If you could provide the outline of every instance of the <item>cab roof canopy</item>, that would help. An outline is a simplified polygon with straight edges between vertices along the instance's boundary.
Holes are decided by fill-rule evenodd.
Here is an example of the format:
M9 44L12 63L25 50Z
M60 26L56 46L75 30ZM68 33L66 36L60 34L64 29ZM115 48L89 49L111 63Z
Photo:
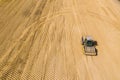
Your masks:
M90 36L86 36L86 39L88 40L92 40L94 39Z

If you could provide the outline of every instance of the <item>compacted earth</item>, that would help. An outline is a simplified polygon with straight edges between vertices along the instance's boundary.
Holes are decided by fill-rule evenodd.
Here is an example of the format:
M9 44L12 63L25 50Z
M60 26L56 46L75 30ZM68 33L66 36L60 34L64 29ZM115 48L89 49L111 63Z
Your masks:
M120 80L120 2L117 0L0 0L0 80ZM86 35L92 36L94 40L96 40L98 44L96 47L98 51L98 56L85 56L83 47L81 44L81 37Z

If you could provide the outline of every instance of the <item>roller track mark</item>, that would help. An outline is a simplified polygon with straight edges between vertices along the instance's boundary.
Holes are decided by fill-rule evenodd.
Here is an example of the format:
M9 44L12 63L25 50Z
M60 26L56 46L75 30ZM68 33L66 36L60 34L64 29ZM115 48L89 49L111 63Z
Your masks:
M24 30L22 35L13 43L7 51L8 52L5 52L0 61L0 62L4 60L3 59L9 55L10 52L11 54L11 52L17 44L27 33L30 29L32 25L30 27ZM5 54L6 54L6 55L5 56Z
M44 41L45 41L47 36L46 35L47 32L48 30L45 29L47 27L43 25L45 24L41 24L41 25L38 26L40 27L35 27L35 30L39 30L37 29L40 28L40 34L41 32L40 36L41 36L40 42L44 45L45 44ZM38 53L37 51L37 56L34 58L37 59L40 54L41 50L44 46L41 46L39 49ZM27 71L32 71L31 70L31 68L32 68L31 66L30 70ZM46 30L46 32L44 31L45 30ZM30 73L29 76L30 78ZM30 72L26 72L28 73ZM32 65L33 65L33 64L32 63ZM29 79L29 78L28 77L28 79Z
M89 68L87 56L85 56L84 59L84 61L87 73L89 78L87 79L92 80L93 80L93 76L91 75L91 71L90 70L92 69Z
M79 75L77 75L76 66L77 66L76 63L77 62L76 59L74 52L74 49L72 41L73 41L72 38L72 33L70 33L71 35L70 34L71 38L70 44L71 46L71 51L73 58L73 60L75 68L75 73L73 74L76 74L76 77L73 79L76 80L75 78Z
M22 8L19 6L23 4L23 1L22 2L16 1L16 3L15 2L14 3L11 3L11 5L9 6L9 10L5 10L6 12L3 13L3 14L2 13L0 17L2 17L3 14L6 14L8 18L9 15L8 14L11 13L16 7L15 7L17 4L20 4L18 5L18 8ZM6 8L8 9L7 7ZM3 10L4 11L4 10Z
M32 41L31 42L30 49L28 50L29 52L28 51L29 54L25 57L27 57L26 62L27 65L27 61L30 54L31 48L32 50L32 45L34 44L36 33L38 31L35 30ZM35 62L36 57L35 55L32 61L32 63L30 66L29 71L28 73L31 74L31 71L33 67L34 63L33 62ZM25 76L28 78L25 80L29 80L30 76L30 75ZM20 79L23 79L22 75L23 76L21 73L20 77L21 75ZM24 74L24 69L23 70L22 74L23 72ZM26 66L24 66L25 69Z
M5 31L6 26L4 29ZM17 29L17 28L16 27L16 29Z
M9 5L10 5L10 3L12 3L13 2L13 0L9 1L7 3L2 1L2 0L0 1L0 7L3 7L1 9L5 10L6 7L8 8ZM5 7L5 6L7 6Z
M24 30L19 38L15 41L14 45L22 39L28 32L33 26L34 28L34 25L38 22L35 22L29 26ZM40 23L43 24L45 23Z
M49 28L47 25L46 27L44 23L42 26L43 26L41 30L41 36L40 34L41 38L40 40L41 44L42 45L44 45L40 47L39 50L38 54L37 59L38 57L39 56L40 56L42 52L41 50L44 48L45 50L47 47L47 45L46 44L48 40L47 39L48 35L47 31L48 32ZM42 72L43 76L40 78L43 80L45 79L45 74L46 70L45 72L46 69L44 69L46 64L47 54L48 53L44 54L44 58L45 57L42 64L43 64L43 68L42 66L43 70ZM46 31L44 31L45 29ZM44 53L44 52L43 51L43 53Z
M25 62L27 61L25 59L28 59L26 57L28 57L29 54L29 52L28 52L28 54L24 54L22 55L20 53L23 48L25 44L21 47L21 49L18 51L19 54L15 56L15 58L13 58L14 61L11 61L12 62L11 65L7 65L8 69L6 68L7 70L6 71L7 71L7 74L5 74L7 76L8 73L11 72L11 69L14 69L13 72L14 72L15 68L12 67L15 67L14 64L23 65L21 66L22 67L24 66ZM18 60L24 60L23 64L21 64L15 61L18 61ZM23 59L20 59L19 56L27 55L23 57ZM30 39L31 36L28 37L28 39L26 40L26 42ZM5 78L3 74L3 78ZM31 46L33 43L32 43ZM31 47L29 48L30 49ZM6 73L5 71L4 72ZM9 67L11 67L9 68ZM31 33L32 34L32 33ZM30 51L30 50L29 51ZM9 60L9 59L8 60ZM17 66L17 65L16 66ZM16 67L17 68L17 67ZM23 68L24 69L24 68ZM21 72L21 71L20 71ZM4 74L4 73L3 73Z
M110 14L111 14L113 19L117 22L119 20L120 20L118 17L119 16L114 13L117 12L113 9L109 7L106 8L108 9Z
M88 58L88 64L91 70L92 69L91 71L91 74L93 74L93 80L95 80L95 79L100 79L101 78L102 80L105 80L105 78L102 76L102 73L100 73L100 71L99 71L100 69L97 67L96 64L93 62L93 57L87 57ZM94 72L97 73L98 75L96 75L95 77ZM92 68L93 68L93 69ZM102 77L101 76L102 76Z
M44 45L44 42L43 41L45 41L47 39L45 38L45 33L47 33L47 32L45 32L44 30L48 31L45 28L47 27L44 27L45 25L44 24L41 24L39 25L41 27L41 30L40 30L42 34L41 34L41 40L40 41L43 42ZM39 27L35 27L36 30L38 30ZM37 55L39 55L41 48L37 54ZM29 70L30 72L31 70ZM35 56L38 57L38 56ZM32 67L30 69L31 69ZM31 76L29 75L29 76ZM46 19L45 19L46 20ZM42 48L42 47L41 47ZM32 65L33 65L33 64ZM29 72L28 73L29 73ZM29 79L29 78L28 78Z
M41 2L41 0L39 0L37 3L30 16L31 19L34 15L37 16L39 15L40 16L42 15L42 11L43 11L48 1L49 0L45 0ZM39 14L38 13L39 10ZM41 9L38 9L39 8Z
M120 30L119 25L116 21L111 18L106 17L108 16L98 14L94 12L88 11L90 15L91 16L99 20L104 21L105 21L110 24L114 26L115 26L116 30Z
M108 17L103 15L101 15L97 13L89 11L88 11L90 15L91 16L99 20L102 20L103 22L103 20L113 25L114 26L118 26L120 24L116 23L116 21L111 18L108 19ZM118 29L118 28L117 27L117 29Z
M47 55L48 54L45 54L46 56L43 57L45 57L44 60L43 65L43 69L42 73L44 76L40 78L43 80L45 79L46 71L46 67L44 66L48 65L46 63ZM46 39L48 36L48 34L46 34L47 32L44 31L44 30L48 31L49 29L49 27L47 28L48 27L44 24L42 25L43 27L43 31L45 35L47 36L43 35L45 37L40 39L45 39L43 40L42 41L45 41L45 42L43 42L43 44L46 44L46 41L44 40L46 40ZM45 20L45 23L48 19L48 16ZM49 11L47 15L49 16L50 12ZM46 27L48 30L45 29ZM43 47L45 47L44 45ZM50 9L50 8L49 7L49 9ZM46 45L46 47L47 47L47 46Z
M29 61L26 62L27 65L28 63L30 64L29 67L27 68L27 71L24 69L23 74L21 75L21 79L26 79L26 80L29 80L31 77L30 75L31 75L31 72L35 63L34 62L36 62L36 59L38 59L38 56L41 49L40 48L38 48L39 49L38 52L35 55L31 61L32 61L32 63L29 63ZM34 35L34 41L37 39L36 37L38 35L37 33L38 33L38 31L35 31L35 35ZM25 66L25 69L27 66ZM32 46L31 46L32 47ZM32 49L31 49L32 50ZM28 59L29 60L29 59Z
M49 15L50 20L49 18L50 21L51 19L52 18L56 18L58 16L66 14L71 12L71 10L66 11L68 10L63 11L65 10L61 11L59 11L54 13L54 15L52 14ZM45 18L49 16L47 15L48 16L44 16L39 19L41 20Z
M28 55L25 56L27 57ZM25 58L25 60L26 59L28 58ZM32 45L32 44L31 43L31 45ZM31 47L30 46L30 48L31 48ZM29 51L30 51L30 50L29 49ZM28 53L29 53L29 52L28 51Z
M77 14L76 14L78 11L77 9L78 8L76 0L74 1L73 2L75 6L73 6L73 12L74 12L75 19L77 23L76 24L80 24L78 21L79 21L80 18L83 18L81 17L79 18L79 16L77 16ZM84 30L83 33L81 33L83 36L86 36L88 34L86 30L86 27L84 27ZM81 24L83 24L85 26L85 23L83 19L82 20ZM83 27L81 27L82 29ZM78 25L79 26L79 25ZM80 28L80 27L79 27Z
M83 27L79 27L82 23L82 19L81 18L83 17L79 17L77 13L79 13L78 8L77 2L78 3L76 0L72 3L74 3L73 10L76 23L79 29L79 33L81 33L81 35L86 35L80 31L82 28ZM80 15L81 15L81 14L80 13Z
M44 56L43 65L43 71L42 75L43 73L42 80L45 80L46 73L46 69L47 63L46 64L47 60L47 52ZM43 42L44 40L43 44L46 44L47 42L47 33L43 33L46 34L44 38L42 39L44 39ZM46 50L47 46L48 45L44 46L46 45L43 46ZM47 29L47 31L48 31L48 30Z
M20 41L16 41L16 45L17 43L18 42ZM22 40L21 38L20 42ZM26 34L25 36L27 37ZM10 53L9 55L11 55Z

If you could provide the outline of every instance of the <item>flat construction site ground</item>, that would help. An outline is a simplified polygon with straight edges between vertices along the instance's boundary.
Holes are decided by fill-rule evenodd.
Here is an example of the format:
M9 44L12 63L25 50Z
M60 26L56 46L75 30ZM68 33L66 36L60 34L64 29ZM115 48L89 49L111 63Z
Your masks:
M0 0L0 80L120 80L120 2L116 0ZM98 56L88 56L84 55L83 47L81 44L81 36L91 35L98 43L97 50L98 48Z

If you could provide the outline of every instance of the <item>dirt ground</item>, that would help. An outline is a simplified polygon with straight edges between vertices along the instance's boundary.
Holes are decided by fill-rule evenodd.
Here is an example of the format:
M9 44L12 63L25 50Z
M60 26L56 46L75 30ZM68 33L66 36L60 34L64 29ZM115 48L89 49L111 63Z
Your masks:
M120 80L120 1L116 0L0 0L0 80ZM91 35L98 43L97 50L98 48L98 56L88 56L84 55L83 48L81 44L81 36Z

